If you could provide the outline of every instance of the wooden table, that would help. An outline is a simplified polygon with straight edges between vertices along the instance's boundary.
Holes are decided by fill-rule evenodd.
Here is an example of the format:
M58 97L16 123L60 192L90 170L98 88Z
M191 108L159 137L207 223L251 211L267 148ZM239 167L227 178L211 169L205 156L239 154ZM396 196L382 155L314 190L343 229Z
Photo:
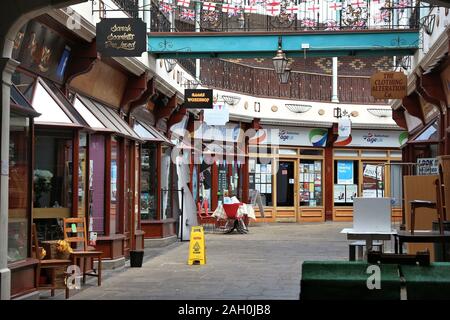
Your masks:
M364 240L366 243L366 252L365 256L372 249L374 240L384 241L391 240L391 236L397 234L397 230L385 231L358 231L351 228L345 228L340 232L346 234L348 240Z
M395 252L402 254L404 249L402 248L404 243L441 243L443 252L443 260L446 261L446 243L450 243L450 231L445 231L444 234L440 234L439 231L421 231L417 232L417 231L412 234L408 231L400 231L394 235L395 243Z

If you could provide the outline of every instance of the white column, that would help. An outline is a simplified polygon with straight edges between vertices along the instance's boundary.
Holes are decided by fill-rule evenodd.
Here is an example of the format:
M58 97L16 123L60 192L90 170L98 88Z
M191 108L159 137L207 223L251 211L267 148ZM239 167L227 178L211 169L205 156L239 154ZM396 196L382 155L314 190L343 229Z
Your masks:
M2 70L1 105L2 103L1 116L0 169L0 255L0 300L10 300L10 271L7 264L8 244L8 207L9 161L10 120L10 99L11 77L15 69L19 64L17 61L7 58L0 58L0 70Z
M144 9L143 14L143 19L147 26L147 31L150 31L151 21L151 11L150 13L151 7L151 0L143 0Z
M337 57L333 57L332 60L332 94L331 101L334 102L339 102L338 93L338 59Z
M200 32L200 24L201 4L198 0L196 3L195 1L195 30L196 32ZM196 59L196 64L195 77L198 81L200 78L200 59Z

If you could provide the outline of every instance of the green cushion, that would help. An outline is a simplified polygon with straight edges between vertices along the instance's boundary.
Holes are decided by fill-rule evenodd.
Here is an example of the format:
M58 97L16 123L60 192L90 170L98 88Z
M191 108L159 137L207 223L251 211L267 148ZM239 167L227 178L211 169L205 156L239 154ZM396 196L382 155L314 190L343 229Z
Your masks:
M402 274L406 280L407 298L409 300L419 300L430 299L434 300L441 299L450 300L450 262L435 262L430 264L430 266L416 266L404 265L400 266Z
M305 261L302 265L302 275L300 291L300 300L345 300L349 299L354 300L400 300L400 279L397 265L381 265L381 289L369 289L367 285L367 281L371 274L367 273L368 263L363 261Z

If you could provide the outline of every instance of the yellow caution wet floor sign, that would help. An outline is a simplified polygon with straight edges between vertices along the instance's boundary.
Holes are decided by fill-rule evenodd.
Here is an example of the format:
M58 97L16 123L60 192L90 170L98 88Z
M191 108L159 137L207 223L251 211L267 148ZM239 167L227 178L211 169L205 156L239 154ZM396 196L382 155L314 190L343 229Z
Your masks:
M196 226L191 228L190 240L189 251L188 265L199 264L201 265L206 263L206 251L204 233L203 227L199 226Z

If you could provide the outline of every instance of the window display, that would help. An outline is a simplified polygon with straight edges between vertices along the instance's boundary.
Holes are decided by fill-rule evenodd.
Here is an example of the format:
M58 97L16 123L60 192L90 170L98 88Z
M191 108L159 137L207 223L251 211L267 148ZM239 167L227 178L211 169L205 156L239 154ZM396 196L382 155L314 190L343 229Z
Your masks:
M363 171L362 192L362 196L366 198L373 198L384 197L384 166L376 163L363 163Z
M272 159L270 158L261 159L249 159L249 190L257 190L261 195L261 199L264 206L273 206L272 199L272 180Z
M29 167L30 163L29 156L29 119L25 117L11 114L10 127L9 160L9 190L8 227L8 246L7 257L8 263L27 258L29 247L28 229L29 219Z
M152 144L147 144L142 147L141 156L141 195L140 199L141 213L141 220L153 220L157 219L157 183L157 179L154 178L157 177L157 168L156 164L157 156L157 150L156 145Z
M119 149L119 145L118 141L115 137L111 137L111 157L110 178L111 186L110 193L111 191L110 198L110 230L115 233L120 233L119 226L120 226L119 219L120 221L119 212L119 197L117 188L118 176Z
M322 196L323 192L322 183L322 160L304 160L300 160L299 177L300 206L307 206L311 207L322 206L323 204Z
M353 199L358 196L358 160L335 160L334 169L334 202L335 206L353 206Z
M86 206L86 192L85 194L86 185L87 151L87 133L81 133L79 139L79 152L78 175L78 217L83 217L87 214L85 212Z

